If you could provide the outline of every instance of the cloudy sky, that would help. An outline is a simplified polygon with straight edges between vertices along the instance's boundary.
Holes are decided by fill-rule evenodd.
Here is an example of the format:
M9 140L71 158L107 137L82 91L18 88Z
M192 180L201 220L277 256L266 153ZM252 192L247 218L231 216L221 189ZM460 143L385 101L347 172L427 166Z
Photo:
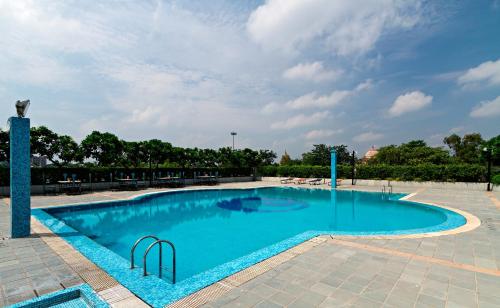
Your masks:
M42 1L0 0L0 113L2 126L14 112L13 103L18 99L29 98L33 102L29 112L33 125L46 125L59 133L69 134L79 141L93 130L110 131L127 140L159 138L180 146L217 147L231 145L230 131L238 132L237 147L271 148L281 154L285 149L295 157L317 143L344 144L363 153L370 146L404 142L415 138L424 139L433 145L441 145L443 137L452 133L480 132L486 138L500 133L500 0L443 1L356 0L180 1Z

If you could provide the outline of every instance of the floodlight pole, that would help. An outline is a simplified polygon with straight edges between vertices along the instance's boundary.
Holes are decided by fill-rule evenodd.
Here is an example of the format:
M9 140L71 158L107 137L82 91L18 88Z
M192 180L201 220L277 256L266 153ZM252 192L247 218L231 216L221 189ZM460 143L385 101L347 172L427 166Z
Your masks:
M233 131L234 132L229 133L232 135L232 148L234 152L235 149L235 137L237 134L237 133Z

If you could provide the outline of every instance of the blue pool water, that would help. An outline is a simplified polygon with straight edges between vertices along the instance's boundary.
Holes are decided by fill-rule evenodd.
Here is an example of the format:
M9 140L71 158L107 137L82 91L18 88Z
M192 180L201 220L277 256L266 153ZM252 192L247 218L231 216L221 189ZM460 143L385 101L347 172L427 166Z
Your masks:
M324 233L355 234L403 234L436 231L458 227L466 222L461 215L441 208L397 200L401 195L393 195L389 200L381 194L351 191L336 191L313 189L276 188L261 188L257 189L244 189L182 191L148 196L136 200L47 209L48 213L129 261L131 245L140 237L151 234L174 243L177 250L177 278L178 282L266 247L308 231L320 231ZM154 274L158 272L158 252L153 250L148 257L148 271ZM164 280L171 281L170 251L164 247ZM151 242L145 242L137 247L136 264L142 267L142 253Z

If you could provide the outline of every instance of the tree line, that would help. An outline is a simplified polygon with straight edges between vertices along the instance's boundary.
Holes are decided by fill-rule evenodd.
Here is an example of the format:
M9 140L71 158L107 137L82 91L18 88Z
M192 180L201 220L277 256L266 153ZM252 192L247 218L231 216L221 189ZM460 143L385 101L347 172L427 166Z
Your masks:
M485 162L487 153L484 150L485 147L491 151L493 165L500 165L500 135L485 141L478 132L470 134L465 134L463 137L453 134L443 139L443 144L448 147L435 147L429 146L424 140L415 140L399 145L389 145L379 148L376 156L366 163L374 165L380 164L391 165L408 165L431 164L439 165L456 164L481 164ZM325 144L313 145L313 149L309 152L303 153L301 158L297 159L292 159L286 152L281 158L280 165L299 165L330 166L331 150L336 150L337 164L350 164L352 160L352 154L346 145L329 146ZM364 153L358 153L354 155L356 162L360 160L359 155Z
M234 168L255 167L272 164L277 157L275 152L267 150L238 149L234 150L229 147L222 147L217 150L211 149L188 148L176 147L170 143L157 139L153 139L145 141L128 141L122 140L112 133L95 131L91 133L78 143L70 136L57 134L44 126L32 127L30 132L31 154L35 156L44 156L54 167L85 166L138 168L143 167L170 167L195 168L230 167ZM0 130L0 162L9 160L9 139L8 132Z
M216 149L185 148L173 146L171 143L156 139L144 141L128 141L122 140L112 133L94 131L78 143L70 136L57 134L45 126L31 127L31 147L32 155L44 156L56 167L91 165L102 167L179 167L183 168L218 167L256 167L276 164L277 154L271 150L233 149L226 147ZM456 164L480 164L486 161L486 153L482 150L486 147L492 151L492 161L494 165L500 165L500 135L485 141L479 133L466 134L462 137L455 134L445 137L442 144L448 147L433 147L428 145L422 140L415 140L397 145L387 145L378 149L378 154L367 164L406 165L433 164L437 165ZM279 165L330 166L330 153L333 148L337 152L337 164L351 164L352 154L347 145L337 145L315 144L311 150L302 154L300 159L292 159L286 152L279 161ZM0 162L9 160L9 139L8 132L0 130ZM356 153L355 161L360 160L360 153Z

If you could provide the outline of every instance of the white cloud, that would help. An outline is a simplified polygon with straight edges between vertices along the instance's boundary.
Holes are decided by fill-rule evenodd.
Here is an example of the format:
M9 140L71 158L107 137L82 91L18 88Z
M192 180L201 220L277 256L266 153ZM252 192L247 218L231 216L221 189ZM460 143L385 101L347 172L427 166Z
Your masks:
M300 63L295 66L288 69L283 73L283 77L287 79L294 80L310 80L315 82L328 81L334 80L339 78L343 74L343 70L328 70L323 67L323 63L318 61L310 63Z
M365 142L369 142L379 140L383 138L384 136L384 135L379 133L375 133L370 131L370 132L363 133L358 135L353 138L353 141L361 143Z
M373 87L373 81L371 79L367 79L367 80L361 83L356 86L355 91L362 91L370 89Z
M464 131L465 129L465 127L463 126L457 126L459 127L454 127L449 130L450 133L459 133Z
M219 80L195 71L165 68L144 64L122 63L123 65L110 66L102 69L101 74L124 87L119 93L108 98L113 108L121 117L116 121L126 127L131 125L144 127L153 126L160 128L173 127L181 127L189 122L191 128L203 127L203 125L209 125L213 128L220 127L230 124L238 124L239 128L251 123L246 119L252 112L239 110L229 106L228 99L233 93Z
M481 102L473 108L474 109L470 112L470 116L473 117L477 118L484 117L493 117L500 116L500 96L499 96L494 99L490 101L485 101Z
M301 96L293 100L291 100L285 103L285 106L292 109L320 108L325 108L332 107L336 105L351 94L353 92L346 90L336 90L327 95L319 96L314 92Z
M317 130L312 130L308 132L304 135L304 138L308 140L316 140L330 137L334 135L342 133L344 131L341 129L336 130L326 129L321 129Z
M420 91L409 92L404 94L397 97L393 104L389 110L389 116L396 117L409 112L413 112L421 109L431 104L433 99L433 97L429 95L426 95Z
M489 85L500 85L500 59L496 61L488 61L468 70L462 75L458 78L458 82L461 86L465 88L469 87L473 87L483 83Z
M369 79L364 82L359 84L353 90L335 90L327 95L319 95L315 92L312 92L281 104L273 102L266 105L262 108L262 113L266 114L270 114L278 111L282 108L292 109L294 110L314 108L328 108L336 106L348 97L358 92L372 88L372 81Z
M279 121L272 124L271 127L273 129L290 129L298 127L308 126L320 123L324 120L328 118L330 114L327 110L322 112L317 112L310 115L306 115L302 114L294 116L283 121Z
M43 3L36 1L0 1L0 30L3 34L0 38L0 49L2 53L0 59L0 80L11 81L49 88L53 87L64 88L74 87L82 81L82 71L88 71L88 67L83 70L74 61L78 56L86 54L88 60L115 53L110 51L130 47L137 38L132 31L123 31L109 26L116 8L100 6L102 15L96 14L90 10L84 10L62 2Z
M247 23L247 30L253 40L266 48L293 50L300 49L316 39L325 43L325 47L340 55L360 54L372 50L383 33L396 29L411 28L419 22L421 14L421 1L408 2L391 0L377 1L310 0L269 0L251 13Z
M274 113L278 111L279 111L282 106L281 104L273 102L267 104L262 108L261 112L264 114L269 115Z

